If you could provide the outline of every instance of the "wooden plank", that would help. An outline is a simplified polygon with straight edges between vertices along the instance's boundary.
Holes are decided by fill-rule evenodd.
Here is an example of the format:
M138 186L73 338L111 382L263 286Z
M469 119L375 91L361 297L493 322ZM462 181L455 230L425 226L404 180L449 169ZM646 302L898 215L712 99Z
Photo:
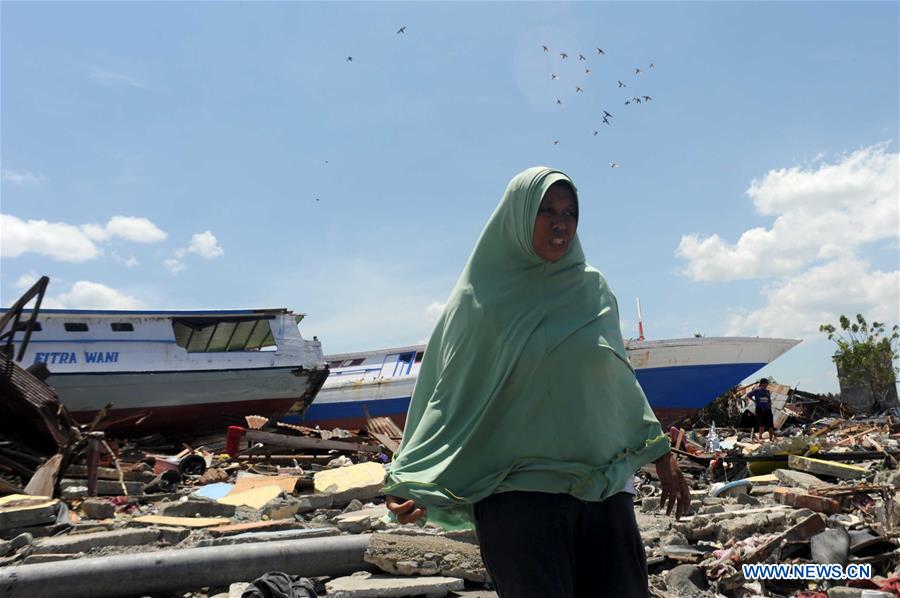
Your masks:
M195 528L200 528L221 526L230 523L230 519L226 518L216 517L203 518L195 517L180 517L156 515L148 515L132 519L132 522L142 524L172 526Z

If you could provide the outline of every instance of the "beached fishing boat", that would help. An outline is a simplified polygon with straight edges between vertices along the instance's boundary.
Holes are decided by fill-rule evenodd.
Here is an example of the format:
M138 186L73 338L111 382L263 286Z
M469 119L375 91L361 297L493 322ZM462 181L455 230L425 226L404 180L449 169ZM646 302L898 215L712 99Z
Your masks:
M702 407L796 345L800 341L788 339L730 337L716 338L699 338L645 341L635 340L626 342L628 355L652 407L662 423L667 424ZM313 404L304 413L288 416L288 421L301 422L309 426L353 428L365 426L365 409L373 416L389 416L402 427L425 349L425 344L370 351L326 356L331 372Z
M244 422L244 415L281 416L292 408L302 411L311 402L329 374L318 339L304 340L297 326L304 316L283 308L269 309L168 311L80 310L41 309L22 360L23 367L43 362L51 372L46 382L56 390L61 400L77 420L87 423L108 404L112 405L106 428L127 427L129 434L224 429L225 425ZM16 350L24 335L17 333Z

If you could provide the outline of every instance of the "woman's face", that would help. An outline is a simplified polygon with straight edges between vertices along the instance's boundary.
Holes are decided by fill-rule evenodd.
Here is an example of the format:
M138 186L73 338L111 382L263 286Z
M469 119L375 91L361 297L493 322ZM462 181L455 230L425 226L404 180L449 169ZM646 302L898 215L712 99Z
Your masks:
M563 182L556 182L547 190L541 202L535 222L533 233L533 248L536 254L545 261L554 262L566 255L576 231L578 216L578 208L575 196L571 186Z

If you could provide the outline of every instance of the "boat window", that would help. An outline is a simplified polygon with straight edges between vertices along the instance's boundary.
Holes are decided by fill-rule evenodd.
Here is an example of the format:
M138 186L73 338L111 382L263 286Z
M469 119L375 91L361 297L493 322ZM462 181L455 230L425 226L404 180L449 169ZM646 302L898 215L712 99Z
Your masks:
M112 331L121 332L130 331L134 330L133 324L125 322L112 322L111 327Z
M335 360L328 362L329 369L330 368L336 368L340 367L343 362L342 360Z
M225 352L271 350L276 348L273 335L269 321L271 317L258 318L234 317L216 318L212 317L182 318L173 321L176 344L190 352Z
M88 325L85 323L81 323L66 322L64 325L64 329L69 332L88 332Z
M16 326L15 330L23 332L27 330L28 326L28 322L19 322ZM35 321L32 327L32 332L37 332L42 330L41 322Z
M421 362L423 358L424 352L420 351L421 352L417 352L415 356L415 363L419 363Z
M352 366L357 366L362 365L365 360L364 358L359 358L351 360L348 364L345 365Z

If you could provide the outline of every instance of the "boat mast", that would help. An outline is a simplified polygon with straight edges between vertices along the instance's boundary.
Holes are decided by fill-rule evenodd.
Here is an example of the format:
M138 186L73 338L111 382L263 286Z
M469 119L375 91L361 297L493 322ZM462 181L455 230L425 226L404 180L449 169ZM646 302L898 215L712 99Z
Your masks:
M637 296L636 300L637 306L638 328L639 336L638 341L644 341L645 339L643 329L641 309L640 299Z

